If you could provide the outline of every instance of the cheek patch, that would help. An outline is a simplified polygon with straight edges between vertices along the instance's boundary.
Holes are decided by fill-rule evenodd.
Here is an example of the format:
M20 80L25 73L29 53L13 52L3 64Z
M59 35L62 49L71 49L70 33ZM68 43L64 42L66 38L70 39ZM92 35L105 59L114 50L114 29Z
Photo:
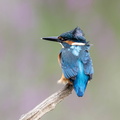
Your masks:
M71 41L63 41L66 43L70 45L71 45L75 42Z

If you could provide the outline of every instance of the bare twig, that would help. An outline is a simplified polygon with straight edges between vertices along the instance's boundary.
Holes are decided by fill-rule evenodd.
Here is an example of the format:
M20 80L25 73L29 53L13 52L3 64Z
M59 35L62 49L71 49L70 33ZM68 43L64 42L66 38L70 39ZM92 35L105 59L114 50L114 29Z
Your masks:
M73 86L69 84L65 85L65 87L61 90L60 90L49 97L41 103L35 107L35 108L24 115L22 115L22 117L18 120L40 120L41 117L48 112L54 109L56 105L60 102L66 97L71 94L72 90L73 90Z

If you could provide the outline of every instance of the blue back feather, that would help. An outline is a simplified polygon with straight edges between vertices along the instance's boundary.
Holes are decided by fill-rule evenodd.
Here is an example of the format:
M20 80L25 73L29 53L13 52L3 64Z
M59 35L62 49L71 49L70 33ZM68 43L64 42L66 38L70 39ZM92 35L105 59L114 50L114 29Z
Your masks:
M89 78L89 76L84 73L84 69L83 65L81 61L78 62L79 68L79 70L75 80L73 80L73 83L74 89L76 93L79 97L82 97L83 96L88 82Z
M89 52L88 53L89 46L85 45L86 46L72 46L69 48L63 48L60 53L61 55L61 61L60 61L61 63L62 71L65 77L66 78L72 81L73 83L74 89L76 93L79 97L82 97L84 94L88 81L89 80L92 78L93 70L92 61L90 57Z

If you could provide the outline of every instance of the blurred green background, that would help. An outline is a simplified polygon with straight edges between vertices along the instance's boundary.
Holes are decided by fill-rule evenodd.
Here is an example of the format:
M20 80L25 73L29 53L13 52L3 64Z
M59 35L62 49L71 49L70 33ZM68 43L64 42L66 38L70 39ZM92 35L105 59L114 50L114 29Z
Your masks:
M85 93L84 97L78 98L74 92L57 106L55 110L46 114L41 120L66 120L64 119L73 120L119 120L120 118L120 72L119 68L120 64L120 12L120 0L1 0L0 3L0 120L18 120L22 114L26 113L37 105L50 95L63 87L63 85L58 85L57 81L61 76L61 70L57 62L57 56L61 48L62 47L58 44L41 40L41 37L55 36L67 31L71 30L78 26L83 30L87 39L93 45L90 51L94 66L95 72L92 80L89 84Z

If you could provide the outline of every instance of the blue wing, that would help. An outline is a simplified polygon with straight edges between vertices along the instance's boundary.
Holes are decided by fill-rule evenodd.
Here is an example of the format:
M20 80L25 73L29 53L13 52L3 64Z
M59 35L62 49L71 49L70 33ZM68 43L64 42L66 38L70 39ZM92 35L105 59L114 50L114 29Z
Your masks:
M65 77L65 78L70 79L73 83L74 89L79 97L82 97L84 94L88 81L89 80L92 78L93 71L92 60L91 60L89 52L88 53L89 46L85 45L87 46L80 46L80 49L77 49L80 51L74 51L75 49L65 48L61 50L60 57L60 61L63 73Z
M69 50L71 49L65 48L61 50L60 54L61 58L60 56L61 60L60 60L62 71L64 74L65 78L67 78L68 79L76 76L78 72L78 62L77 62L79 57L72 54L73 53Z
M86 75L89 75L89 80L92 79L92 75L94 72L93 68L92 59L90 57L90 53L88 52L89 46L83 46L83 49L80 54L80 58L82 62L84 67L84 71Z
M89 80L92 79L93 70L92 61L90 57L90 55L88 51L89 47L90 46L85 45L87 46L81 46L81 50L79 51L79 55L77 56L73 54L69 48L65 48L61 50L60 55L60 61L62 70L64 74L65 78L69 79L70 78L77 76L79 69L79 67L78 62L81 61L83 65L84 73L89 76Z

